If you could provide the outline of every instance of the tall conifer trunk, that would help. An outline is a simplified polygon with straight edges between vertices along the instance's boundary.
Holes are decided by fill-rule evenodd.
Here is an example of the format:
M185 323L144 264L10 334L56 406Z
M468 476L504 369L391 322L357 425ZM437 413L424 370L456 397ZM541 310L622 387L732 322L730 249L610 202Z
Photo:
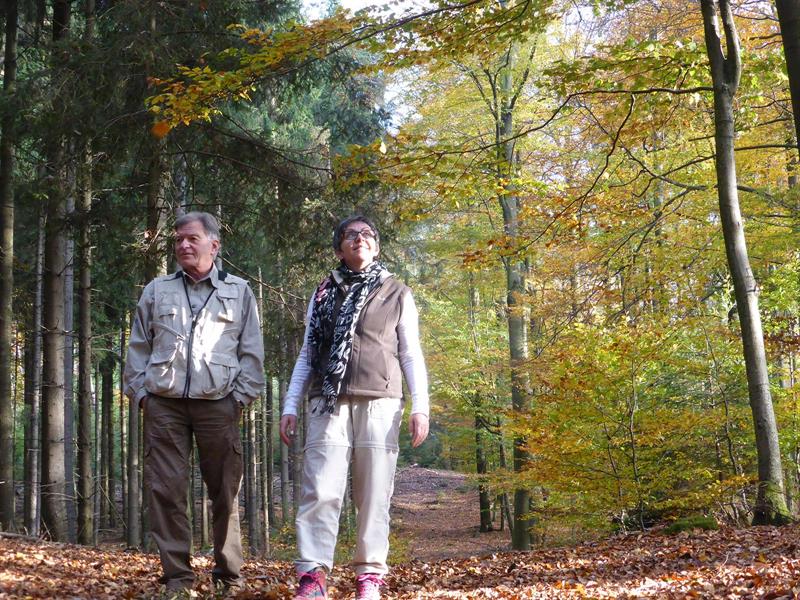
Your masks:
M38 536L40 530L41 508L41 426L42 324L44 244L46 219L43 207L39 207L39 212L35 266L35 287L32 320L30 331L32 357L29 370L26 374L26 404L28 408L28 417L26 421L25 440L25 453L26 457L25 472L24 520L25 528L29 535Z
M78 240L78 324L77 329L78 343L77 422L77 541L86 545L95 543L92 503L92 456L91 403L92 399L91 378L92 353L91 302L91 249L90 218L92 195L92 142L85 131L80 140L81 157L78 166L77 236ZM93 43L95 16L95 0L85 0L84 7L85 22L84 39L88 45ZM125 418L120 410L120 422Z
M47 219L45 241L45 253L43 311L44 336L43 340L42 419L43 442L42 465L42 518L44 526L52 539L61 541L67 539L65 491L64 402L64 288L65 242L64 226L66 205L63 190L64 178L63 171L65 159L63 139L52 140L49 155L49 192L47 202ZM70 3L66 0L55 0L53 8L53 40L55 44L55 52L65 53L60 43L66 38L70 19ZM65 58L63 54L52 58L53 71L57 73L59 66Z
M79 264L78 286L79 290L78 325L78 363L79 361L77 404L78 409L77 454L78 483L77 488L78 512L78 542L82 544L94 544L92 460L92 389L91 382L92 356L91 339L92 335L91 322L91 246L89 218L91 207L92 180L91 175L91 161L87 143L85 147L81 171L80 200L78 208L79 216L79 242L78 246Z
M769 384L766 355L758 304L757 287L750 265L738 197L734 145L735 136L733 100L737 90L741 73L741 63L738 37L729 0L719 0L719 16L723 24L725 47L724 51L718 25L716 3L712 0L701 0L706 46L709 58L714 91L714 111L716 156L715 161L720 211L727 261L733 282L740 325L750 404L754 422L758 468L758 488L753 524L779 524L790 520L784 496L783 475L777 429Z
M14 202L12 181L14 165L14 110L6 110L1 122L0 143L0 529L11 530L15 528L15 511L13 470L14 464L12 374L12 325L13 315L12 304L13 282ZM18 4L17 0L7 0L5 20L5 48L3 89L8 99L13 97L16 75L16 59Z
M74 305L74 230L76 179L74 153L74 141L69 142L69 154L66 172L66 217L64 234L65 238L64 295L64 419L65 495L67 514L67 524L68 538L70 542L76 542L77 518L75 498L74 457Z

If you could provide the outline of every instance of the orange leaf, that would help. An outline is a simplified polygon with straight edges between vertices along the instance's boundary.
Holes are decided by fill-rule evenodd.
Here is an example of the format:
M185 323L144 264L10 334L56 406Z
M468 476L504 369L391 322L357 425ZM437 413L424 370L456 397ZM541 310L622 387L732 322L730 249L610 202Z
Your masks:
M157 121L151 128L151 133L155 138L160 139L166 136L172 127L168 122L164 121Z

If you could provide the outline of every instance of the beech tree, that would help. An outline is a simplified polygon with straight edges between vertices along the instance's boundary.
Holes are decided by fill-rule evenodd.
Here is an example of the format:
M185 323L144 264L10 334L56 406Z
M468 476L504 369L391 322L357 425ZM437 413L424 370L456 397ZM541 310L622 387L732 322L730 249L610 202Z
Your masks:
M735 133L734 98L739 86L742 69L739 41L730 0L701 0L706 44L714 90L715 161L720 213L727 260L733 282L747 374L748 391L754 426L758 459L758 487L753 519L753 524L783 524L790 520L784 493L783 474L777 428L772 401L756 283L750 264L738 196L736 166L734 147ZM720 35L719 20L724 33Z

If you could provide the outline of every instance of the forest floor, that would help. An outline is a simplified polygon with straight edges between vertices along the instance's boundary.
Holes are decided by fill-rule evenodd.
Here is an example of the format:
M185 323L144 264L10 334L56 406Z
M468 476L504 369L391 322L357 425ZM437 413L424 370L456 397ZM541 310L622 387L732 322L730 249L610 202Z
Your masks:
M498 598L749 598L766 600L800 598L800 525L685 532L669 536L662 530L615 536L596 542L520 553L508 551L508 532L478 533L475 492L462 474L411 467L399 471L395 494L393 516L394 537L404 555L415 557L392 567L384 597L408 599L455 598L481 599ZM47 598L126 599L159 597L158 557L110 545L90 548L0 535L0 598ZM235 596L240 599L290 599L296 580L290 562L248 559L243 571L249 588ZM353 578L346 566L336 567L329 579L331 599L353 599ZM212 560L205 554L192 559L199 576L195 597L212 598L209 576Z

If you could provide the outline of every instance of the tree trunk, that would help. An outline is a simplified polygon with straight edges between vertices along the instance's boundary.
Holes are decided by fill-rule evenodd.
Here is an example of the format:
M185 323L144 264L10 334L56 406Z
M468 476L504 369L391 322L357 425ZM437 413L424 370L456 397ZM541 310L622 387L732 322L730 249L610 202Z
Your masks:
M525 300L527 267L524 261L511 256L503 259L506 277L510 365L511 369L512 406L514 413L525 416L530 409L529 379L525 371L528 359L527 310ZM511 100L513 92L513 71L516 66L516 49L512 47L508 51L505 67L501 75L501 100L497 112L499 120L496 124L496 145L499 168L497 174L498 184L505 190L500 196L500 203L503 211L504 233L513 243L518 236L520 201L511 182L516 170L513 135L513 106ZM514 524L512 538L512 547L517 550L529 550L531 546L530 521L530 489L519 488L514 491ZM518 436L513 440L513 468L515 473L520 473L526 468L529 458L524 437Z
M260 458L262 467L260 472L261 484L261 501L264 521L263 526L264 555L268 556L270 552L270 525L275 522L274 516L272 486L273 470L273 446L272 437L273 399L272 378L266 375L262 396L263 400L261 404L261 423ZM264 290L261 267L258 271L259 284L258 289L259 321L262 325L262 335L266 335L264 328Z
M484 430L484 420L479 416L475 416L476 465L476 471L479 476L488 474L488 464L486 456L486 448ZM488 489L484 483L479 483L478 487L479 497L480 532L488 532L493 530L491 507L491 501ZM480 401L476 393L476 402Z
M246 476L250 481L247 487L248 495L246 499L247 504L246 509L248 520L248 529L249 543L251 555L258 555L262 549L262 530L260 522L258 506L259 502L258 485L258 462L256 458L258 454L258 448L256 432L256 418L255 403L251 403L245 410L246 415L245 419L248 463L248 471Z
M142 537L141 518L141 497L140 493L142 481L139 465L140 413L138 402L129 399L128 408L127 470L128 478L128 496L126 504L127 511L126 526L126 545L130 548L136 548L140 547Z
M74 222L76 184L75 179L74 143L70 142L70 149L67 169L66 212L65 231L64 304L64 428L65 468L65 496L67 512L67 527L68 537L71 542L76 540L77 519L75 500L74 461L74 338L73 332L74 324Z
M52 185L48 205L48 217L46 225L43 312L43 369L42 392L43 415L42 492L42 518L47 532L52 540L63 541L67 538L66 519L66 504L64 500L65 475L64 444L64 289L63 281L64 267L64 199L56 185Z
M125 363L126 333L124 325L120 327L118 364L119 368L118 379L118 391L119 403L118 407L119 423L120 427L119 432L119 443L120 455L119 460L121 480L121 508L119 515L124 524L128 515L127 505L129 494L128 490L127 455L127 426L126 413L127 399L124 393L124 380L123 376Z
M14 202L12 181L14 166L14 110L6 110L0 124L2 131L0 138L0 530L15 530L14 462L12 398L11 388L12 378L11 352L13 311L12 307L13 283ZM13 99L16 74L16 59L18 4L17 0L6 0L4 73L3 89L7 99Z
M263 427L261 444L262 462L262 502L264 513L264 537L265 543L264 552L267 557L271 550L270 529L275 520L273 490L273 471L274 449L272 437L273 401L272 377L267 376L265 380L266 384L264 398L264 403L262 407L262 423Z
M716 154L715 161L720 211L727 261L733 282L741 331L749 397L754 423L758 464L758 487L753 524L783 524L790 519L784 496L783 475L777 429L769 385L767 363L758 304L757 288L750 265L738 199L734 144L735 137L733 100L738 86L741 70L738 35L736 31L729 0L719 0L719 11L723 26L728 55L724 56L714 0L701 0L707 51L709 58L714 89L715 132Z
M149 166L147 196L147 224L146 239L147 247L145 261L145 280L149 281L158 276L166 273L167 269L166 240L165 236L166 218L165 185L166 170L163 153L163 141L152 140L152 153Z
M101 478L101 524L109 528L113 528L115 524L114 513L116 509L114 501L115 493L115 487L113 475L114 459L114 429L113 424L114 382L115 362L113 354L109 351L101 362L102 400L102 416L101 439L97 441L102 444L102 464L100 468Z
M29 535L38 537L40 529L41 506L41 398L42 324L43 268L44 258L45 214L42 206L40 207L35 266L36 273L32 325L30 334L32 353L30 372L26 374L26 396L28 400L29 411L26 423L26 455L24 513L25 528Z
M42 496L42 521L51 539L61 541L67 539L65 489L64 404L64 311L65 227L64 164L64 145L62 139L53 140L49 155L49 192L47 200L47 218L45 244L44 286L43 307L43 354L42 407L43 411ZM70 19L70 3L66 0L54 0L52 21L53 41L58 44L66 38ZM54 69L64 60L65 56L53 56Z
M479 477L488 473L488 464L486 453L485 422L483 416L482 398L479 392L475 392L474 396L473 407L475 415L474 424L476 472ZM478 307L480 302L479 292L475 286L473 273L469 272L469 309L468 313L472 342L472 351L476 356L480 355L480 347L478 335L477 320ZM479 497L480 532L490 532L493 528L492 524L491 503L488 487L479 479L478 491Z
M776 4L780 26L788 75L795 131L795 143L798 147L798 155L800 155L800 0L776 0Z
M91 164L86 145L81 173L79 213L79 284L78 331L78 436L78 486L77 490L78 506L78 542L82 544L94 544L92 460L92 392L91 379L92 375L91 282L91 243L89 219L92 189L91 178Z

